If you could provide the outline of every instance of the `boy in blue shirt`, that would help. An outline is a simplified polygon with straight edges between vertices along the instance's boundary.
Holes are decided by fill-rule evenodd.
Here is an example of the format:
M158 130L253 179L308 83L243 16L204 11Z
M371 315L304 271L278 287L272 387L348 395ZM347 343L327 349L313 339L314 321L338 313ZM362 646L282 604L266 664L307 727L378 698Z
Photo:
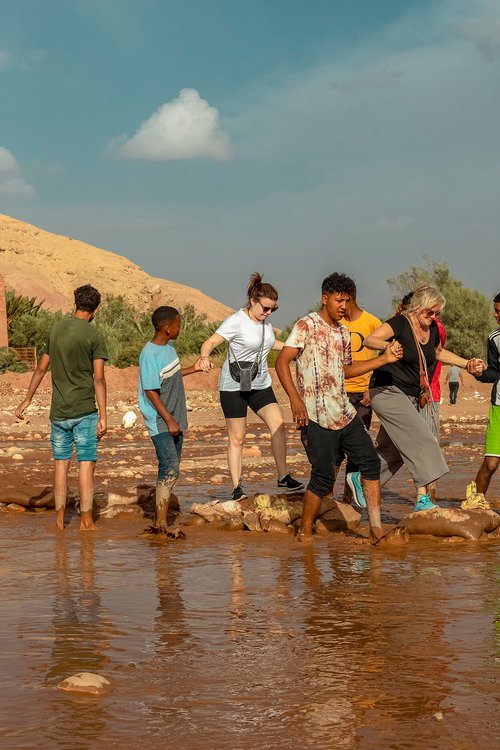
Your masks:
M158 533L169 533L167 529L167 517L169 502L173 487L178 478L183 442L183 432L187 427L187 413L183 377L201 371L200 358L192 366L181 369L180 362L172 342L178 337L181 329L181 317L177 309L167 306L161 306L154 311L152 318L155 334L152 340L146 344L140 355L139 364L139 406L156 451L158 462L158 476L156 490L155 519L153 529Z

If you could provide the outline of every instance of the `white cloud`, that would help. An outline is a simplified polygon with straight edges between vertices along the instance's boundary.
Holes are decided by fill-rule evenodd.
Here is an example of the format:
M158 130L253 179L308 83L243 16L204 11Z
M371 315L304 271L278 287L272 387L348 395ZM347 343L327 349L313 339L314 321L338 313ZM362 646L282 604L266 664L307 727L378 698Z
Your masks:
M0 147L0 196L7 198L28 198L34 195L34 189L22 176L20 167L17 161L11 152L6 147Z
M136 133L118 148L119 154L126 158L160 161L167 160L179 160L200 157L208 157L225 161L229 156L229 136L220 127L218 110L210 106L206 100L202 99L196 90L186 88L181 90L178 97L172 101L164 104L147 120L143 122ZM110 143L111 148L117 148L119 141Z
M11 64L11 56L6 50L0 49L0 71L6 70Z

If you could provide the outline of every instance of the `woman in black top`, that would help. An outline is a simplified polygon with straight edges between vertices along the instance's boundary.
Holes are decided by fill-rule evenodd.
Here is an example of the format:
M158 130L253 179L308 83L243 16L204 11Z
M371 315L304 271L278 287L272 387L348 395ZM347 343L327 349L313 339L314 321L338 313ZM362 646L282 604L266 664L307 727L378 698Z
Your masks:
M365 347L375 350L383 350L395 339L402 344L404 351L403 357L395 363L380 368L376 371L370 392L372 407L382 423L375 443L382 462L381 482L383 486L405 463L413 478L417 493L414 511L436 507L429 497L428 486L449 471L436 438L421 414L418 402L420 391L420 361L417 342L422 356L423 369L427 371L427 383L431 378L437 361L465 368L472 373L481 370L481 360L466 360L441 347L438 328L435 321L445 305L445 299L438 290L430 286L422 286L415 291L405 313L392 317L364 340Z

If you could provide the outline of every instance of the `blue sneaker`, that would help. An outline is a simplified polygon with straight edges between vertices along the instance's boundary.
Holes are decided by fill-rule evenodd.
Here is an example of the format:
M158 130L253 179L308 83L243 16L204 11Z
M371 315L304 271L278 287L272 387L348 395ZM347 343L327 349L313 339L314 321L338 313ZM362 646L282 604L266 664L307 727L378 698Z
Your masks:
M361 476L359 471L347 473L346 477L346 481L348 485L352 492L354 504L360 508L366 508L366 500L363 491L361 480Z
M432 502L428 494L426 494L418 497L417 501L414 505L414 512L433 509L440 507Z

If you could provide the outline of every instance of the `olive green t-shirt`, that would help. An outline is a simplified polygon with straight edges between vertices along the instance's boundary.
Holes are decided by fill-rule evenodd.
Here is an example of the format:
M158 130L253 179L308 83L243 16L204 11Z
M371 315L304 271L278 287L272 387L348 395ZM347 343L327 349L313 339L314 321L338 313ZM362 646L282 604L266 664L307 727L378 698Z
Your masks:
M88 321L74 317L59 321L51 328L45 349L50 358L52 382L52 397L50 413L50 419L54 421L77 418L96 412L95 391L93 373L93 362L97 359L108 360L106 343L101 333Z

